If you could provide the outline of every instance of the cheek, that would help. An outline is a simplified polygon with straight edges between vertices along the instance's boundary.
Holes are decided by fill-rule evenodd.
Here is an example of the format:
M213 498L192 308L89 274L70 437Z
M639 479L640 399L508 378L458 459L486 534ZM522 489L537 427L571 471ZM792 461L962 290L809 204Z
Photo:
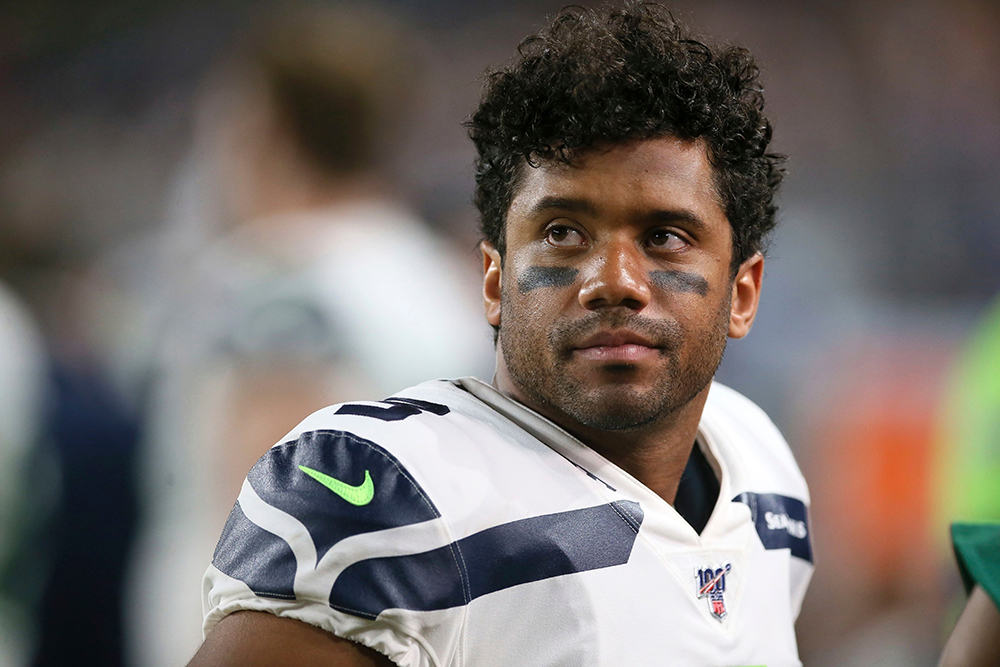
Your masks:
M523 264L512 272L515 279L506 281L503 285L502 295L512 313L522 318L538 318L548 321L556 318L566 306L566 302L575 294L580 272L577 268L565 266L555 266L527 265Z
M573 287L579 272L575 269L559 267L541 267L531 266L518 273L514 281L504 282L502 289L502 326L507 326L511 332L516 331L519 338L532 338L545 335L552 322L559 318L567 307L573 300Z
M712 282L697 273L659 271L650 273L650 279L671 318L675 320L689 339L709 338L715 340L721 334L728 334L731 305L731 285L724 280Z

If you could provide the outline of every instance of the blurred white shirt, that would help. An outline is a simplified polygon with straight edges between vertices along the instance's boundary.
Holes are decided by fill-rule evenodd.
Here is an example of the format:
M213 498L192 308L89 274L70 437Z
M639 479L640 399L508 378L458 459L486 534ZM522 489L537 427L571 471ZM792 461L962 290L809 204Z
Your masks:
M247 390L245 368L282 369L328 380L323 391L326 402L384 397L410 385L433 378L492 373L493 353L489 328L481 314L477 277L446 250L419 219L391 204L372 202L293 215L248 225L207 246L181 278L186 285L163 327L157 358L159 372L151 400L147 440L140 481L145 501L145 526L136 551L127 604L131 651L135 664L152 667L184 664L201 643L201 580L236 494L220 497L227 431L233 429L234 396ZM281 432L286 431L317 406L304 405Z

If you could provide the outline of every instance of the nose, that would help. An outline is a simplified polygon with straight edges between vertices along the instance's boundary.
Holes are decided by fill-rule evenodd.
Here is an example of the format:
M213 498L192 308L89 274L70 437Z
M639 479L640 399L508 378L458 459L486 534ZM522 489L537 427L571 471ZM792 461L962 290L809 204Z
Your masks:
M622 306L638 311L646 307L650 300L650 291L641 251L631 238L607 240L593 255L589 264L584 270L584 275L579 297L581 305L588 310L596 310L602 308Z

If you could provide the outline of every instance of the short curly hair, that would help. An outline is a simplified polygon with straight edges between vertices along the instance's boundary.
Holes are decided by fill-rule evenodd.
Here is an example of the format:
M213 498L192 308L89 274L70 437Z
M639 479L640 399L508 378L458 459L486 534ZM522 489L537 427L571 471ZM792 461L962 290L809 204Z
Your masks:
M704 140L713 169L716 189L733 231L732 272L763 247L766 235L776 226L774 195L782 178L784 156L767 152L773 127L763 113L764 102L756 61L746 49L733 46L711 47L699 41L662 6L631 1L619 8L587 9L567 6L543 31L522 41L514 64L488 73L480 106L465 125L477 149L475 203L480 212L482 236L505 256L505 218L525 168L556 159L571 165L575 155L602 144L612 144L667 135Z

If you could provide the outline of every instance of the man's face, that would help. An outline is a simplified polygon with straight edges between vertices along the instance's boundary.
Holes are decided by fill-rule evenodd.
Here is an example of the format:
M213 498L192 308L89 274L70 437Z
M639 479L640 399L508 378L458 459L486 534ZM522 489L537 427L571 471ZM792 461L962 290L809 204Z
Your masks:
M743 265L734 284L730 273L731 229L714 188L710 163L702 143L665 137L594 149L582 155L570 166L556 162L528 168L508 211L505 261L501 270L496 252L485 246L487 319L499 328L500 374L507 373L514 396L548 415L564 415L589 428L620 431L640 428L675 413L707 387L722 357L728 335L743 336L753 317L735 285L752 280L759 291L762 260L757 256ZM743 302L739 314L733 298Z

